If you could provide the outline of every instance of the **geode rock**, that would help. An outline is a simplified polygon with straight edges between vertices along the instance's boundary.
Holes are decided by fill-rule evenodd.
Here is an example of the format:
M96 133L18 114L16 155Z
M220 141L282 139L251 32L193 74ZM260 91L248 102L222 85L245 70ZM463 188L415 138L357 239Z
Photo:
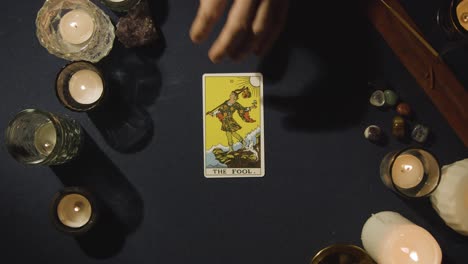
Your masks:
M151 14L148 2L147 0L142 0L141 2L131 9L130 9L126 15L120 18L117 24L116 35L119 41L127 48L131 48L145 46L153 44L159 39L159 33Z

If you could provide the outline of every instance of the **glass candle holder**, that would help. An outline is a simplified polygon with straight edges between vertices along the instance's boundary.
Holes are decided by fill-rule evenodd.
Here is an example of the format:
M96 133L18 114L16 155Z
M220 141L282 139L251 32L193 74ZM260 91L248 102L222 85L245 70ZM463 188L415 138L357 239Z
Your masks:
M112 10L119 12L125 12L129 10L133 7L137 5L141 0L102 0L100 1Z
M440 181L441 172L439 163L435 157L428 151L420 148L407 148L400 151L391 152L386 155L381 162L380 167L380 175L381 179L386 186L402 196L413 198L424 197L430 195L437 187Z
M95 199L91 193L84 189L79 187L68 187L55 194L51 204L50 216L56 229L67 234L74 235L78 235L83 234L90 230L95 224L99 214Z
M5 137L5 143L10 154L18 161L25 164L57 165L68 161L78 155L82 142L82 131L80 125L74 120L48 112L36 109L27 109L18 113L9 124L6 130Z
M448 1L441 1L443 6L438 10L436 19L438 24L445 33L448 39L455 40L463 39L468 37L468 2L463 0L450 0Z
M36 34L42 46L46 48L50 53L64 59L74 61L83 60L93 62L97 62L107 55L112 48L115 37L114 28L108 16L100 9L89 0L47 0L37 14L36 23L37 30Z
M82 62L74 62L67 65L59 72L56 81L56 94L62 104L69 109L75 111L87 111L92 109L98 105L104 97L105 89L104 79L99 69L90 63L81 61Z
M368 254L361 248L357 246L353 245L340 245L338 244L329 246L319 251L313 258L310 264L376 264Z

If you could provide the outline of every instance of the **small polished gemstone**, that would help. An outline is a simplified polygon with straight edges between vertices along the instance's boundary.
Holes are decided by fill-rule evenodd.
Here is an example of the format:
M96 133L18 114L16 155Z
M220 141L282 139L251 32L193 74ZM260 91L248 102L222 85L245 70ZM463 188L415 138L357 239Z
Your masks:
M385 97L384 92L380 90L377 90L373 92L369 100L371 105L379 107L384 105L385 103Z
M398 96L394 91L390 90L385 90L384 93L385 102L387 105L394 106L398 101Z
M399 103L396 108L397 113L403 116L410 116L411 112L411 108L410 108L409 104L405 103Z
M393 120L392 129L392 134L397 138L403 138L405 135L405 123L404 119L400 116L396 116Z
M416 142L423 143L426 141L430 132L430 129L426 126L419 124L417 124L413 129L411 135L412 139L416 141Z
M381 131L380 127L379 127L375 125L370 125L365 129L364 134L365 138L371 141L379 141L381 138L382 131Z

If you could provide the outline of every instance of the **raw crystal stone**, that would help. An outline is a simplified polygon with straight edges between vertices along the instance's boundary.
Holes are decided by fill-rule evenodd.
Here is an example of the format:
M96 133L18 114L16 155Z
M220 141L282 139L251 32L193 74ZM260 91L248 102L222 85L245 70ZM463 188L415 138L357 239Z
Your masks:
M398 96L394 91L390 90L385 90L384 92L385 102L387 105L392 106L396 105L396 104L398 101Z
M373 92L369 100L371 105L379 107L384 105L385 103L385 97L384 92L380 90L377 90Z
M411 110L410 106L406 103L401 103L397 105L396 110L398 113L399 114L403 116L410 116L411 112Z
M128 48L139 47L153 44L160 39L160 37L153 18L150 11L148 1L142 1L131 9L129 11L126 15L120 18L118 24L117 23L116 35L118 39L124 46Z
M381 138L382 131L381 131L380 127L379 127L375 125L370 125L365 129L364 134L365 138L371 141L379 141Z
M392 134L397 138L403 138L405 135L405 123L404 119L400 116L396 116L395 118L394 116L392 127Z
M411 135L412 139L420 143L424 143L427 139L430 132L430 129L424 125L418 124L413 128Z

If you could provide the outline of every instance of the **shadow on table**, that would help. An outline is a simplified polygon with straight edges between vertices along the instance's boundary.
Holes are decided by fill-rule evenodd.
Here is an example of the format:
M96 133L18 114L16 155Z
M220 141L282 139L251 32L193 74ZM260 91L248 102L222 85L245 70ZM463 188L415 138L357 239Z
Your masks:
M286 72L291 58L292 50L297 49L316 66L319 75L315 76L311 68L308 81L295 84L301 86L301 91L298 95L265 95L265 107L270 107L287 113L284 122L285 126L290 129L310 131L342 129L359 122L366 111L370 94L366 84L368 76L373 74L371 65L372 43L370 39L371 28L359 5L352 1L291 1L288 21L285 30L273 49L261 62L258 70L264 74L265 83L276 82L282 79ZM283 87L284 94L288 94L289 87Z
M156 47L149 47L134 49L128 49L116 42L112 52L98 64L103 73L107 90L107 94L102 104L92 111L88 112L89 117L101 133L108 144L114 149L123 153L134 153L140 151L150 143L153 137L154 131L153 122L145 107L151 106L159 95L162 82L162 77L156 63L156 60L165 48L161 46L159 51Z
M144 206L143 201L138 192L120 171L90 137L86 132L82 151L78 157L70 162L65 164L50 167L66 187L78 186L86 189L92 193L96 198L99 209L99 217L95 226L85 234L76 237L77 242L86 254L95 258L107 258L115 255L120 251L124 244L127 235L135 231L140 225L143 219L143 212Z

